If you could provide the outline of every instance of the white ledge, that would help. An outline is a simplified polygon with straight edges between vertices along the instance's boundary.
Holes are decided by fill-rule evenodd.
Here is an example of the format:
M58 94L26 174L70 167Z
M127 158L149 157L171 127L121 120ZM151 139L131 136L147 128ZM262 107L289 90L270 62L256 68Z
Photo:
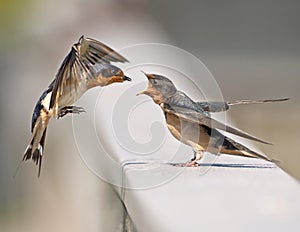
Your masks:
M128 188L123 188L120 194L125 204L136 231L170 231L175 232L190 231L290 231L299 231L300 225L299 217L300 213L300 187L299 183L275 165L271 163L255 159L239 158L227 156L220 156L212 166L206 163L200 167L192 168L175 167L168 164L163 164L139 162L128 162L124 165L123 184Z

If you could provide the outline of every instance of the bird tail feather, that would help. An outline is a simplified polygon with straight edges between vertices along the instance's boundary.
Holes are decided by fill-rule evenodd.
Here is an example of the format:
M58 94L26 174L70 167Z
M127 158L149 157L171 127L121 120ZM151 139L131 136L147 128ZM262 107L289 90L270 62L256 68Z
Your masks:
M231 106L233 105L250 104L259 104L264 103L279 102L286 101L290 99L291 98L281 98L277 99L272 99L256 100L239 100L226 103Z
M42 161L44 145L45 145L45 140L47 128L48 121L44 122L43 123L41 117L40 120L38 119L35 126L31 137L30 142L26 149L23 157L23 161L25 161L31 159L35 162L36 165L38 165L38 177L40 176L41 170Z
M259 152L254 151L239 143L227 137L226 136L222 147L220 150L220 153L231 155L241 156L251 158L257 158L271 162L275 163L279 163L280 161L275 159L271 159L264 155L257 153Z

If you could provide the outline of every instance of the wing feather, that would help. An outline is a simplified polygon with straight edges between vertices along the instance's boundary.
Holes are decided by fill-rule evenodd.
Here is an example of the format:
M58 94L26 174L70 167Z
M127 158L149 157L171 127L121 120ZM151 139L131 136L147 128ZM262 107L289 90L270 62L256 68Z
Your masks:
M76 89L83 78L93 79L97 77L95 77L95 72L93 66L96 64L101 64L113 62L128 62L128 60L116 52L111 48L104 44L96 40L90 38L86 38L82 36L79 40L79 42L73 45L71 50L65 58L56 75L55 81L53 87L53 91L49 105L49 109L54 108L58 109L58 101L60 96L64 94L65 87L68 86L70 90L74 88Z
M220 112L227 111L229 108L229 106L227 102L196 102L197 105L205 111L208 112Z
M216 120L204 115L201 113L194 111L190 110L189 112L186 108L176 106L172 106L172 107L167 104L163 104L162 108L166 113L170 113L175 115L181 119L184 120L190 121L197 124L204 125L210 128L225 131L239 136L248 139L262 143L271 145L271 143L265 141L247 133L240 130L224 124Z

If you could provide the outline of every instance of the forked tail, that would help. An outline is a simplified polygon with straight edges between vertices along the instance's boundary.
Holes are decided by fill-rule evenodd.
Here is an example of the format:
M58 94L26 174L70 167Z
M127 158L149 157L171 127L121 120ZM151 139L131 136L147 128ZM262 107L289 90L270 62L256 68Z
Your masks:
M23 157L23 161L31 159L38 165L38 177L40 176L42 160L46 134L46 133L48 121L49 120L43 121L41 117L39 117L36 122L33 130L29 145L28 145L26 149Z
M291 98L281 98L277 99L272 99L256 100L239 100L226 103L230 106L234 105L247 104L259 104L264 103L279 102L286 101L290 99Z
M27 147L27 148L23 157L23 161L31 159L38 165L38 177L40 176L41 168L43 154L44 142L45 144L46 128L43 133L42 137L37 146L37 147L34 148L33 143L34 145L35 137L34 135L33 138L31 142Z
M257 158L265 160L271 162L275 163L279 163L280 161L275 159L271 159L264 155L258 153L235 141L227 137L225 137L222 148L221 148L220 152L226 154L231 155L242 156L250 158Z

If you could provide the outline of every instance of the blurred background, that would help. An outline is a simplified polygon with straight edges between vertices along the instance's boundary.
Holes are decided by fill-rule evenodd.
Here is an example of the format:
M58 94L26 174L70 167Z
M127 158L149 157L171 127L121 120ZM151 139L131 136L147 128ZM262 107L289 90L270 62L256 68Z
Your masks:
M79 157L72 133L72 121L70 116L59 121L52 120L47 136L46 149L47 156L44 160L41 179L36 177L36 168L30 161L22 165L17 175L13 178L30 136L30 123L32 111L39 96L52 80L60 64L72 45L83 34L101 41L116 49L139 43L165 43L179 47L197 56L209 69L218 83L226 100L290 97L290 101L285 103L236 107L228 113L239 128L272 142L275 146L260 146L259 148L270 157L282 160L280 166L294 177L300 180L300 149L298 145L300 134L300 93L298 89L300 85L300 39L299 16L300 2L295 0L279 1L280 0L244 1L233 0L223 1L131 0L68 0L62 1L56 0L40 1L0 0L0 72L1 80L0 149L0 231L117 231L122 219L121 205L111 187L91 173Z

